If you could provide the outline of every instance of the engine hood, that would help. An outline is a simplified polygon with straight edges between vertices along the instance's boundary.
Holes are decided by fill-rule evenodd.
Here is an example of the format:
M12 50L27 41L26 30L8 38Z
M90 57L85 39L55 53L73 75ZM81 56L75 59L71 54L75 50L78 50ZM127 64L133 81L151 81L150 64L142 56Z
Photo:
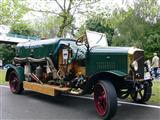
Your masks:
M91 53L112 53L112 54L114 53L121 54L119 53L124 54L134 54L135 51L144 51L142 50L137 48L131 47L100 47L96 46L98 47L92 47L90 50Z

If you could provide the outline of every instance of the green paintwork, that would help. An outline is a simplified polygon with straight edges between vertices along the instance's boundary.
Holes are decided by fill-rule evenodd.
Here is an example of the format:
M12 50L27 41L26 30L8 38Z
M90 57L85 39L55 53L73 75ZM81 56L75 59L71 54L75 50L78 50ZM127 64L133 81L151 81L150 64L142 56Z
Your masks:
M24 68L19 66L17 68L16 66L16 71L20 81L24 81L25 79L24 72Z
M76 60L80 60L85 59L85 57L87 49L84 45L80 46L78 46L76 45L76 41L72 39L56 38L54 39L42 40L36 41L32 41L24 43L21 43L17 45L16 49L16 53L17 57L23 58L28 57L38 58L51 57L56 67L57 65L58 67L58 52L59 48L63 45L68 46L72 51L72 59Z
M111 47L103 48L97 47L95 48L90 50L90 53L88 54L87 61L87 75L89 76L95 74L99 72L107 72L112 73L119 76L126 76L128 73L128 52L129 48L128 47L124 48L126 47Z
M65 45L70 47L73 52L73 56L77 56L81 57L79 56L81 55L75 55L78 54L84 54L82 55L81 56L83 58L85 58L86 51L86 47L84 45L80 46L78 46L76 45L76 41L72 39L56 38L57 39L52 39L44 40L34 41L23 43L18 44L16 48L16 52L17 56L22 58L31 56L32 57L37 58L50 57L51 55L55 58L53 58L54 60L57 56L58 49L62 46L60 45ZM77 51L78 49L78 53Z
M114 74L117 76L118 76L122 77L127 75L128 74L120 71L115 70L111 70L106 72Z
M58 39L50 39L48 40L32 41L24 43L21 43L17 45L16 50L17 56L22 57L20 58L27 57L31 56L35 58L49 57L49 55L53 55L54 52L59 41Z
M8 64L7 66L6 79L7 82L7 78L9 74L13 69L14 71L15 70L17 74L20 81L24 81L24 68L20 66L15 66L11 64ZM11 69L12 69L12 70L11 70Z
M28 57L30 56L35 58L52 57L50 56L54 57L52 58L55 64L59 63L58 62L58 51L61 46L62 45L66 45L70 47L72 49L73 55L72 54L73 59L86 59L86 66L87 76L88 76L101 72L107 72L120 76L126 76L128 73L128 52L130 48L131 47L94 47L90 48L88 52L87 53L87 48L84 46L77 46L75 40L71 39L57 38L53 39L44 40L36 41L32 41L18 44L17 47L16 52L17 50L17 56L22 58L24 57ZM77 58L80 57L82 58Z
M120 53L121 55L121 53L128 54L128 52L131 47L97 47L99 46L91 48L90 52L92 53L96 53L94 52L99 53L116 53L116 54Z

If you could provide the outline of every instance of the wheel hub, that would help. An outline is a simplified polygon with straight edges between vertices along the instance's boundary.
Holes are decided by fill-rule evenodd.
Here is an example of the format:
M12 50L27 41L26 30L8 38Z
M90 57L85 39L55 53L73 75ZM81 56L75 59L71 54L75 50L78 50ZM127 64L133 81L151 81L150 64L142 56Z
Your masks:
M103 86L99 85L97 85L97 87L95 89L95 95L94 95L96 107L97 107L97 112L98 112L100 116L104 116L106 114L107 110L107 106L106 95L104 94L106 94L104 89Z

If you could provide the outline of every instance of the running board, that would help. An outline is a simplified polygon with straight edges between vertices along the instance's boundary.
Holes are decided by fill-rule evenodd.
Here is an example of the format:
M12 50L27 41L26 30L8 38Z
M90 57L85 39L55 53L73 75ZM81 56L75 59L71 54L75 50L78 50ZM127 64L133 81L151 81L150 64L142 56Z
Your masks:
M31 82L23 81L23 88L26 89L30 90L44 94L52 96L58 95L60 92L67 92L71 89L70 88L66 87L60 87L55 85L41 84L33 82Z

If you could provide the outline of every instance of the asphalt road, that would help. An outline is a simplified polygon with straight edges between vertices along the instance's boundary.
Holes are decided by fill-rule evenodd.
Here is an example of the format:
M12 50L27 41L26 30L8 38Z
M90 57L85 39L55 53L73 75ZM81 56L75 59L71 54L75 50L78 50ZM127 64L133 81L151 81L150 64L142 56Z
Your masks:
M93 100L78 98L66 96L63 96L53 97L29 91L25 91L22 95L15 95L10 92L8 88L6 88L0 87L0 120L101 120L97 114L95 108ZM124 104L119 104L116 116L111 120L160 120L160 109L156 108L153 108L138 106Z

